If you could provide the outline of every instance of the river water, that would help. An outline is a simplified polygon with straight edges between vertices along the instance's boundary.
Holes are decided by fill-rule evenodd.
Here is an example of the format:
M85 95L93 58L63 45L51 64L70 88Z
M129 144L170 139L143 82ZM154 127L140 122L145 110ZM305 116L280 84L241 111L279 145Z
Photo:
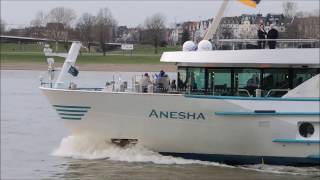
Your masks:
M1 70L1 179L75 179L79 178L84 179L147 179L191 179L275 179L279 180L310 179L319 179L320 175L319 171L320 167L307 167L301 168L295 167L260 165L256 165L235 167L216 163L189 160L164 156L140 146L132 147L123 149L107 143L101 140L86 136L72 136L64 126L63 122L52 108L45 97L38 88L39 84L39 75L44 74L39 71L17 71ZM119 73L93 72L80 72L79 77L83 82L82 86L93 87L93 85L104 86L106 80L111 81L112 75ZM131 75L142 73L123 73L121 79L130 81Z

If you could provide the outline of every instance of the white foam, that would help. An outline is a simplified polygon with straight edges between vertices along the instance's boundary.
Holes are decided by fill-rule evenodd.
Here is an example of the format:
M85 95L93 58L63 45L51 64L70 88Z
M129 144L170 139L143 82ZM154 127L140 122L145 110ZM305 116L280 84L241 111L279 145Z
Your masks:
M108 159L117 161L136 162L151 162L157 164L198 164L218 166L229 167L234 167L218 163L210 162L195 160L190 160L168 156L164 156L156 152L150 150L143 147L138 144L134 146L123 148L113 144L100 138L86 135L74 135L63 138L60 145L52 154L55 156L69 157L79 159Z
M233 168L237 168L267 173L280 174L303 175L313 175L320 176L319 172L319 168L303 168L287 166L283 166L261 165L263 164L255 165L240 166L236 167L218 163L196 160L191 160L180 158L168 156L164 156L156 152L150 150L138 144L134 146L123 148L113 144L107 141L103 138L99 138L98 136L84 135L72 135L62 139L60 146L51 154L55 156L69 157L79 159L107 159L116 161L135 162L150 162L156 164L179 164L183 165L188 164L196 164L214 166Z
M251 170L260 172L278 174L282 174L299 175L303 175L308 176L312 175L316 176L320 176L319 168L315 167L302 167L284 166L269 165L263 164L258 164L254 165L240 166L239 168L247 170Z

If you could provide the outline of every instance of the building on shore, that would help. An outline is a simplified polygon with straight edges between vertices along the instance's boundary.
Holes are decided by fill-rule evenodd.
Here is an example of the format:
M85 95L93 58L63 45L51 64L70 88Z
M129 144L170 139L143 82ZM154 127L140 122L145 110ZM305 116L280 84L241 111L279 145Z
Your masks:
M270 14L270 13L265 16L261 14L243 14L240 16L229 17L225 17L221 20L219 30L218 28L217 34L219 39L253 39L257 38L257 30L262 22L265 26L265 30L268 31L270 30L270 25L272 24L276 25L277 30L279 31L280 37L287 37L287 29L294 21L294 19L285 17L283 14ZM189 39L195 42L202 40L208 28L212 24L213 19L207 19L209 20L195 21L189 21L176 24L169 37L170 41L174 45L183 43L181 41L183 30L188 30L190 37Z

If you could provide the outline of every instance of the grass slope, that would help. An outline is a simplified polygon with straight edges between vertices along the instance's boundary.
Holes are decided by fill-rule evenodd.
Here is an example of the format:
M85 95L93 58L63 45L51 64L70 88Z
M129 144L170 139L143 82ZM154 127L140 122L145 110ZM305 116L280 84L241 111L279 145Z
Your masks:
M82 64L89 63L117 64L156 64L160 63L160 59L162 52L167 51L176 51L180 49L177 47L173 47L159 48L159 53L154 55L154 50L152 46L144 45L136 45L132 53L128 52L124 52L120 50L116 51L107 52L107 56L104 56L100 53L84 53L80 54L76 62ZM1 49L0 53L1 63L24 63L28 62L37 63L42 63L46 62L46 58L43 54L41 45L35 44L24 44L22 49L19 45L10 43L1 43ZM63 62L64 60L63 58L55 57L55 62Z

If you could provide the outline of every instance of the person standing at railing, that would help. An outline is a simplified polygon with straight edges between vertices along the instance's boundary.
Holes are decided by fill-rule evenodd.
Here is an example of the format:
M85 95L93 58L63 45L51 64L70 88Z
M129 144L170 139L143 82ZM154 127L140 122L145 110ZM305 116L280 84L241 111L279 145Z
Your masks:
M274 24L271 24L270 26L270 30L269 30L267 35L267 39L273 39L275 40L272 40L268 41L269 48L271 49L275 49L276 47L276 43L275 39L277 39L278 37L278 31L276 29Z
M259 38L258 45L259 49L265 49L265 45L266 43L265 39L267 34L264 28L264 24L263 26L262 22L259 26L258 33L258 40Z
M141 89L142 92L148 92L148 86L152 84L152 82L148 74L149 73L145 73L143 77L140 81Z
M170 80L167 74L162 70L161 70L159 74L160 75L155 75L157 76L156 80L156 84L157 92L167 92L167 91L169 88Z

